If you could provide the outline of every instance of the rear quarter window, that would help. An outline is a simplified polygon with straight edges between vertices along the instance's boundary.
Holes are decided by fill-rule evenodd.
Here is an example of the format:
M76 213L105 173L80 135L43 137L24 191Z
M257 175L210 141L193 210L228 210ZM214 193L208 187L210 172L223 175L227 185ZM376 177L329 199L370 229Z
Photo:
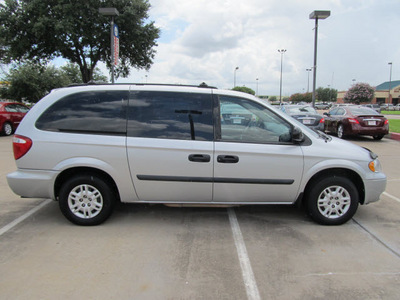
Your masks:
M62 98L49 107L39 118L36 123L36 127L42 130L81 133L116 134L121 134L126 133L126 109L129 95L129 91L89 91L69 95Z

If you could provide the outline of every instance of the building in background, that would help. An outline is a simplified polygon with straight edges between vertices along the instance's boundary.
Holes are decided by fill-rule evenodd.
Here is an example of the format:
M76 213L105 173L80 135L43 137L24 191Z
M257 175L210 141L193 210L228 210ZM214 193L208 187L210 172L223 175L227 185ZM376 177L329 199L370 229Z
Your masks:
M397 105L400 101L400 80L396 80L398 81L393 81L389 82L389 81L379 84L375 89L375 94L373 99L371 103L375 104L376 103L381 104L386 103L390 103L394 105ZM340 103L344 103L343 99L347 91L340 91L337 95L337 102ZM390 87L390 94L389 91L389 85Z

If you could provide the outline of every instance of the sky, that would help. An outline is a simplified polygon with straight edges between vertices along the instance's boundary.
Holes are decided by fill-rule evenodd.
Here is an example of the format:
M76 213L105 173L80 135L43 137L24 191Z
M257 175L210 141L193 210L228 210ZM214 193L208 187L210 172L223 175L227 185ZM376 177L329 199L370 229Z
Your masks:
M314 34L315 20L309 19L309 14L315 10L331 10L330 18L319 20L318 35L316 86L334 88L340 91L347 90L353 83L364 82L375 86L390 79L390 67L388 63L392 61L392 80L400 80L400 38L398 32L400 25L400 0L201 0L149 0L151 7L149 17L161 31L154 63L148 72L133 70L128 78L118 78L116 82L135 82L185 84L199 84L203 82L222 89L229 89L233 88L236 66L236 85L250 87L260 95L279 95L282 57L282 96L312 91L312 73L305 70L313 66L314 54ZM277 49L287 49L283 56ZM122 35L119 43L123 42Z

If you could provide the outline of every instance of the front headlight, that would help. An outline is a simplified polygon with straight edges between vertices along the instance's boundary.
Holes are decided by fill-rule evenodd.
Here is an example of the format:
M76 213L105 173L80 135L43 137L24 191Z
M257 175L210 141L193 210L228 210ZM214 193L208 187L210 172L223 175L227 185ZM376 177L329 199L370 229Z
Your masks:
M382 170L381 164L380 163L378 159L376 159L372 161L368 164L369 169L373 172L381 172Z

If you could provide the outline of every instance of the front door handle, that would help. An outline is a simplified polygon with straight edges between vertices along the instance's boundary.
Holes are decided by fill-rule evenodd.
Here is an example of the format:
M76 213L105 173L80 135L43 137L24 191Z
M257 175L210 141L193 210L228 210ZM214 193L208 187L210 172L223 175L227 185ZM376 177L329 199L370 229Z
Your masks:
M202 154L190 154L188 158L190 160L188 161L197 162L210 162L211 158L210 155Z
M217 162L222 163L238 163L239 161L239 157L234 155L218 155L217 158Z

